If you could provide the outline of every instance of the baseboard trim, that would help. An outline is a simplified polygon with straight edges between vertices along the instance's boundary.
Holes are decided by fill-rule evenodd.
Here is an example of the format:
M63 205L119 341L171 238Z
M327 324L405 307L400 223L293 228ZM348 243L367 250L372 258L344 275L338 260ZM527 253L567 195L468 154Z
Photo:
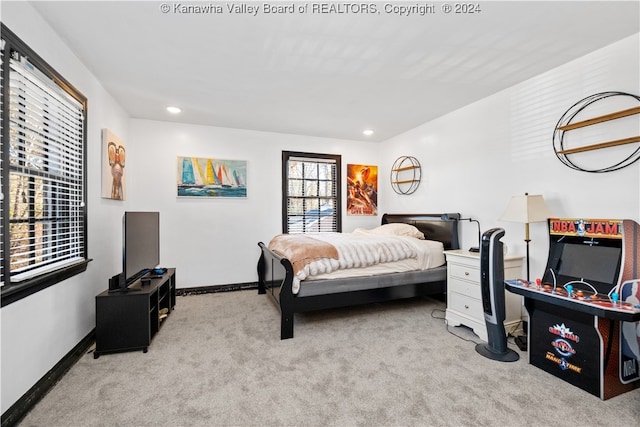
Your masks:
M181 288L176 289L176 295L181 296L202 294L234 291L252 289L258 289L258 282L248 282L246 283L241 283L221 285L216 285L199 287Z
M32 387L15 403L6 411L2 414L1 427L11 427L16 425L47 393L68 371L91 347L95 341L95 329L94 329L84 338Z

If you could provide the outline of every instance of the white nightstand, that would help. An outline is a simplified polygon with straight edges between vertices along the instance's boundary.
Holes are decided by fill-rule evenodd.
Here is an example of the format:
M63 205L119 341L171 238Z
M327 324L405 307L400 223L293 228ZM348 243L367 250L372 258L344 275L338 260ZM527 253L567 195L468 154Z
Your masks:
M469 327L484 341L488 341L480 288L480 254L463 250L445 251L447 266L447 303L446 316L447 324L451 326L465 325ZM506 316L504 324L507 333L516 328L521 319L521 309L522 301L519 295L509 292L505 292L505 310ZM516 279L522 277L522 257L505 255L504 260L504 273L505 279Z

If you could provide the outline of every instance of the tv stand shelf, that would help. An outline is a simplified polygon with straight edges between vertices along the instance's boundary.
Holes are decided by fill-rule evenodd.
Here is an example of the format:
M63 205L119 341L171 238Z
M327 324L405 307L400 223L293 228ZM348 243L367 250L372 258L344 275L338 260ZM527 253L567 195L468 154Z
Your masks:
M170 267L160 278L154 278L147 284L142 284L141 278L131 284L126 292L113 292L105 291L96 296L96 347L94 353L96 359L103 354L127 351L134 351L141 350L146 353L153 337L159 330L163 322L175 307L176 288L175 269Z

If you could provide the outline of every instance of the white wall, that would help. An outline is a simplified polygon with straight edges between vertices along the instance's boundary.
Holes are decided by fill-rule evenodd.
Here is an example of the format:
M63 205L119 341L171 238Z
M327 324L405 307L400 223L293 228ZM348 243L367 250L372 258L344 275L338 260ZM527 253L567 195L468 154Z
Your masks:
M389 170L394 159L402 155L416 156L423 166L423 181L414 195L404 196L396 195L389 186L382 186L380 192L381 211L426 212L454 211L479 220L483 231L493 227L502 227L507 231L503 239L511 253L524 254L524 225L499 221L512 195L542 194L556 217L563 217L640 219L640 166L638 162L620 171L598 174L576 171L565 166L557 159L553 150L552 135L557 122L567 109L586 96L606 91L620 91L640 95L640 35L635 35L414 129L384 142L379 163L383 172ZM542 276L548 255L548 231L545 223L530 224L531 238L531 279ZM623 127L627 137L640 134L638 115L598 126L594 143L616 139L612 135ZM614 163L607 156L619 156L637 148L637 143L626 147L595 151L575 159L589 163L603 161L604 167ZM464 221L460 227L463 238L463 247L477 246L477 226ZM580 135L588 140L587 132Z
M259 254L257 243L261 241L267 243L271 237L281 232L281 154L283 150L338 154L342 155L343 177L348 163L378 164L380 144L201 126L142 120L131 120L127 169L130 178L127 184L130 207L134 210L156 210L160 212L161 228L161 265L177 268L177 288L252 282L257 280L256 265ZM247 198L209 199L176 197L176 164L177 156L246 160L248 165L247 180ZM372 227L380 222L381 213L378 217L343 216L343 231L350 231L357 227ZM346 189L343 178L343 200Z
M24 2L2 2L2 22L88 98L88 227L89 256L93 259L86 272L71 279L4 307L0 310L1 328L1 409L3 413L92 330L95 324L95 295L107 288L107 278L121 270L121 259L116 256L121 250L121 219L125 204L100 198L100 132L103 127L109 128L124 139L128 139L128 117L97 80L30 6Z

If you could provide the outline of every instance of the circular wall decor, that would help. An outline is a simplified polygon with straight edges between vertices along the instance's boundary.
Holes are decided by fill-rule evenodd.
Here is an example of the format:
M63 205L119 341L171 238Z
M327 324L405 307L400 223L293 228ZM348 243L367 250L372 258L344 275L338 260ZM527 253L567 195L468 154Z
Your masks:
M640 142L640 135L635 135L628 137L577 147L569 148L566 143L565 138L566 133L573 130L595 125L605 122L616 120L621 118L640 114L640 100L640 96L622 92L611 91L594 94L579 101L568 109L562 116L555 127L553 135L553 145L556 156L565 165L573 169L586 172L596 173L611 172L629 166L640 159L640 144L622 157L614 161L615 163L608 166L579 166L574 159L574 155L590 151L636 143ZM576 116L597 102L608 99L612 97L622 97L631 98L632 103L639 103L633 107L584 120L575 121Z
M419 162L415 157L407 156L397 158L392 167L390 180L393 190L398 194L406 195L414 193L419 186L421 179L421 166Z

